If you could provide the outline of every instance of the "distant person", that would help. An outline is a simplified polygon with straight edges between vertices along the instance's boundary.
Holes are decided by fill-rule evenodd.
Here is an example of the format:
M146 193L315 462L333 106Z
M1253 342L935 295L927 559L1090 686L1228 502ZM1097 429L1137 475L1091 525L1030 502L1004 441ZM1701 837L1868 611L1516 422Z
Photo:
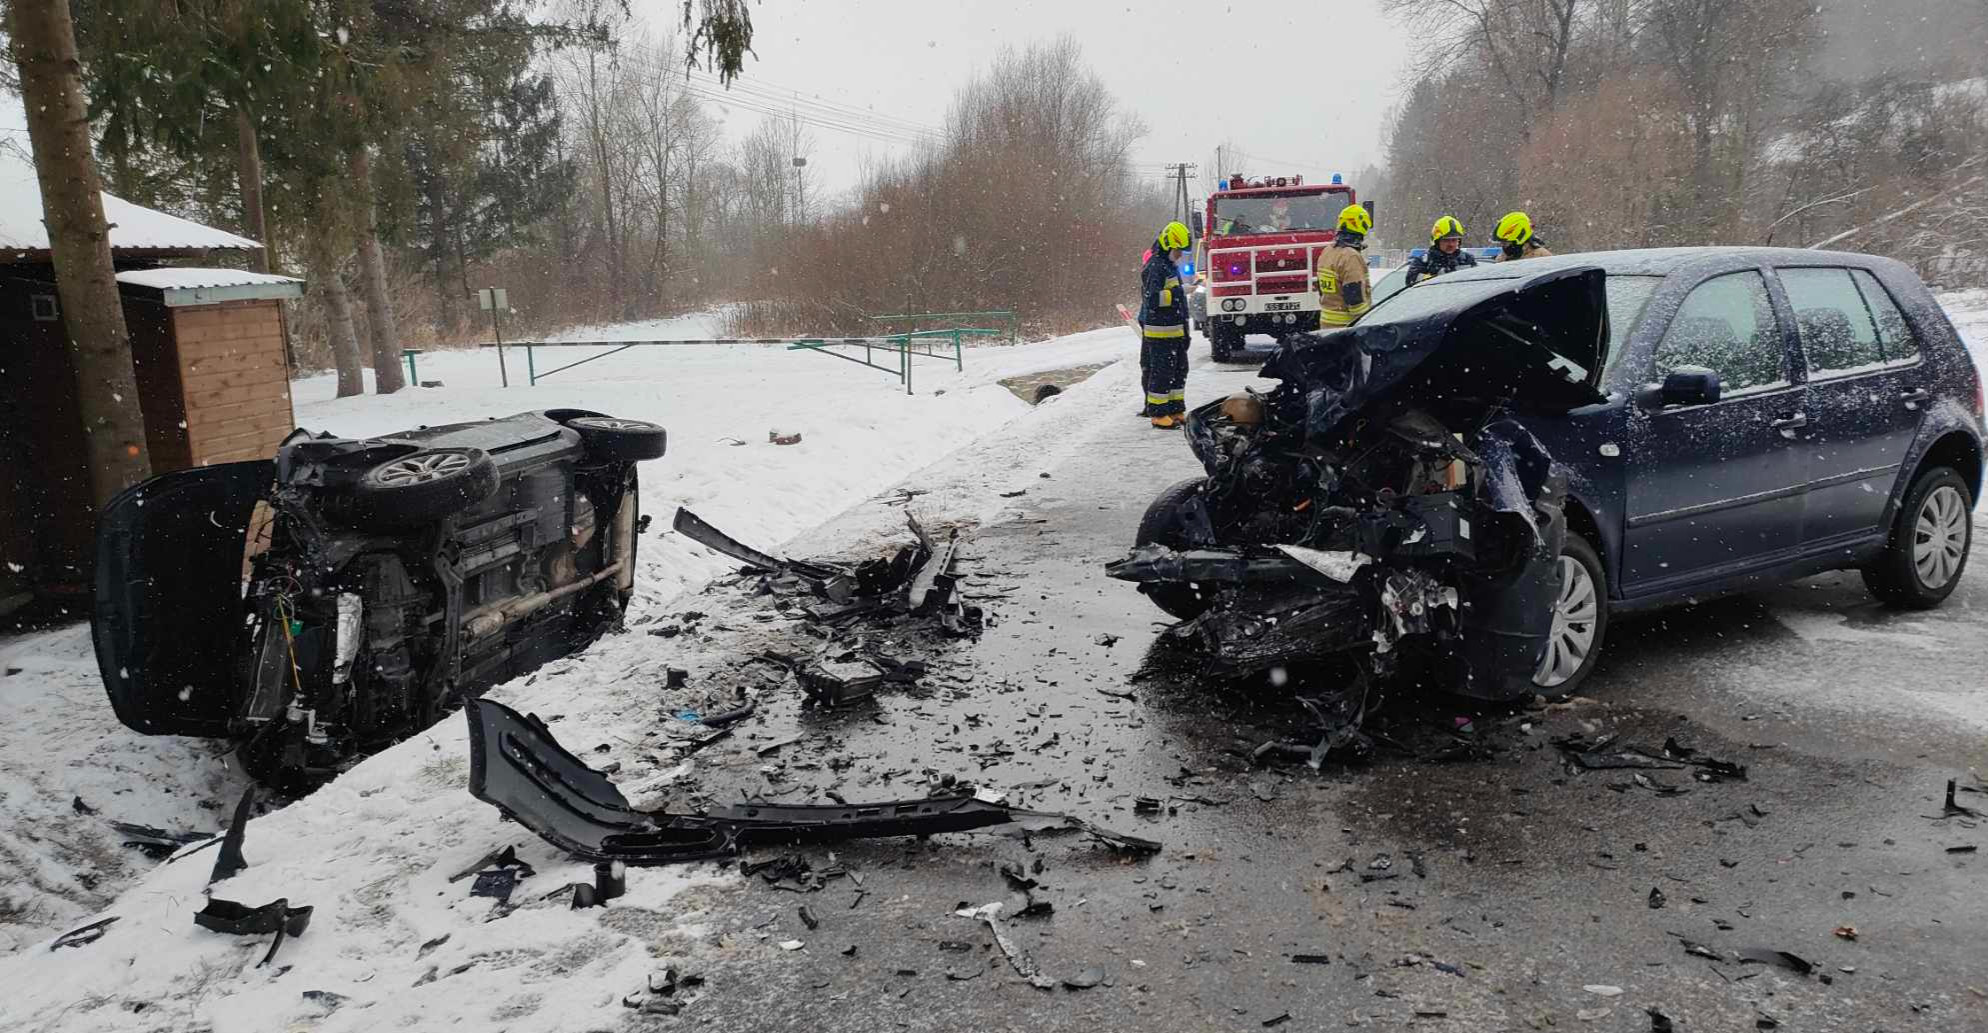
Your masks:
M1421 256L1412 257L1407 264L1406 285L1412 286L1419 281L1463 268L1474 268L1477 263L1475 256L1461 248L1465 228L1454 217L1446 215L1436 220L1431 230L1431 248Z
M1281 232L1289 230L1291 226L1291 206L1288 198L1279 197L1273 199L1268 218L1261 230L1268 232Z
M1502 252L1496 261L1503 262L1531 258L1553 257L1554 252L1545 247L1535 234L1529 217L1524 211L1514 211L1501 218L1494 233L1494 241L1502 247Z
M1370 308L1371 296L1368 265L1361 252L1365 247L1365 238L1372 228L1372 217L1364 207L1354 203L1342 209L1337 220L1337 230L1333 244L1322 253L1318 261L1317 280L1321 306L1320 329L1329 329L1351 325Z
M1181 425L1185 411L1184 388L1188 367L1187 303L1177 264L1190 245L1189 229L1177 221L1168 223L1160 233L1142 270L1140 322L1142 339L1141 364L1145 404L1143 412L1157 429L1172 429Z

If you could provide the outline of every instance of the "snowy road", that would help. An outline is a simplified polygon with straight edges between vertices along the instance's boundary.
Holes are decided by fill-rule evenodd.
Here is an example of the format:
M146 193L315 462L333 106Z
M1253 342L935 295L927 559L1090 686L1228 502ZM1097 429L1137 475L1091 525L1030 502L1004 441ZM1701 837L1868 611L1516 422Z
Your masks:
M264 943L194 930L208 855L156 870L111 902L81 897L70 906L120 918L96 944L49 952L45 932L0 962L0 1030L477 1028L515 1030L650 1028L669 1021L623 1008L650 975L674 964L709 977L680 1019L713 1029L1256 1028L1289 1013L1291 1027L1648 1029L1653 1006L1686 1030L1744 1028L1762 1014L1796 1029L1982 1028L1987 1015L1988 923L1976 855L1944 852L1988 838L1974 821L1931 821L1944 779L1988 770L1988 578L1972 577L1942 611L1900 616L1873 607L1854 578L1837 576L1618 625L1589 702L1563 712L1477 714L1490 758L1445 765L1389 755L1358 771L1252 769L1244 758L1254 743L1305 727L1283 695L1238 696L1175 680L1148 650L1157 614L1127 586L1098 577L1158 488L1194 472L1182 442L1135 419L1137 370L1122 362L1034 410L992 384L1000 376L1127 355L1123 329L971 357L965 375L934 375L908 400L880 373L751 349L680 353L658 366L594 364L592 379L542 385L530 405L580 404L672 425L672 454L644 477L644 508L660 515L682 501L742 538L808 555L858 555L903 535L897 486L921 520L977 523L970 561L997 621L980 643L935 656L931 688L841 715L803 715L790 692L769 697L731 741L684 761L668 714L722 704L753 680L738 659L782 632L758 600L697 584L730 564L664 535L644 544L645 584L632 631L492 695L545 716L560 739L615 775L638 806L681 806L753 792L791 801L925 795L943 775L1017 791L1030 806L1066 810L1166 842L1159 858L1132 864L1081 842L966 837L851 845L835 855L862 878L797 897L710 865L630 873L630 896L605 910L573 912L551 894L588 871L466 797L464 732L454 717L248 829L249 868L214 891L252 905L283 895L318 908L311 930L258 970ZM423 357L446 391L339 402L298 392L306 421L355 434L515 409L485 355ZM1571 773L1547 740L1604 731L1655 746L1671 736L1750 768L1750 779L1659 797L1618 772ZM1098 968L1103 986L1043 994L1020 981L958 905L1008 897L994 862L1037 860L1053 916L1008 924L1016 942L1058 978ZM0 643L0 656L92 706L86 635ZM506 844L537 867L505 914L446 876ZM92 774L100 787L147 780L201 743L115 742L114 729L66 762L78 771L132 751L159 754L129 774ZM1834 983L1687 955L1678 937L1726 950L1766 945L1817 961ZM1251 383L1251 370L1197 361L1191 400ZM71 807L62 771L8 795L33 795L50 823ZM691 609L709 614L699 630L663 640L642 632ZM134 790L224 800L226 784ZM664 666L690 669L687 689L661 691ZM802 430L802 447L764 445L773 428ZM1162 815L1134 815L1139 796L1168 799Z

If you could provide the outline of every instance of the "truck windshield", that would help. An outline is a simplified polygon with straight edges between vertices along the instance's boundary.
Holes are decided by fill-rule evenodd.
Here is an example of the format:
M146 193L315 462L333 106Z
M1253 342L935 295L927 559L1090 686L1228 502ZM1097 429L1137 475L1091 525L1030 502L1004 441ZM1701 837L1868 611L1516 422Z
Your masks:
M1330 193L1293 196L1215 197L1214 202L1214 233L1218 235L1281 232L1297 230L1333 230L1336 226L1337 212L1345 205Z

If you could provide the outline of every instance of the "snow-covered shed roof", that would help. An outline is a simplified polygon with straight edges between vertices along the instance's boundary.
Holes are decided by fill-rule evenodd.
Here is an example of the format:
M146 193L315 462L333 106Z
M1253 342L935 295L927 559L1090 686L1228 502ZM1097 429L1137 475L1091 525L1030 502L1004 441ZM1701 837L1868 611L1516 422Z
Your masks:
M261 248L260 242L128 202L104 192L103 201L114 255L120 252L181 252L207 250L241 250ZM18 147L0 147L0 260L15 259L49 251L50 244L44 223L41 190L31 158Z
M302 297L304 281L293 277L231 269L173 267L119 272L115 278L122 285L157 290L168 307L216 304L227 301L280 299Z

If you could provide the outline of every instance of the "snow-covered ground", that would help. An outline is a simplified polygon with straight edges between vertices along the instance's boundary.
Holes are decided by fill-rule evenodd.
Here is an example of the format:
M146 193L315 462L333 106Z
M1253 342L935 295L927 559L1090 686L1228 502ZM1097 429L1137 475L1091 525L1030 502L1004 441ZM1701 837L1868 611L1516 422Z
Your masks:
M962 373L946 362L919 360L910 397L893 376L832 358L763 346L692 346L632 349L526 387L521 384L523 356L511 353L513 387L502 388L493 351L433 352L420 357L420 375L445 387L336 400L331 376L307 378L293 384L298 423L312 429L359 436L548 407L583 407L662 423L672 431L669 456L643 468L643 506L662 532L678 504L687 506L748 542L774 548L976 440L1036 413L1049 416L1059 403L1035 411L996 382L1006 377L1136 356L1134 336L1121 326L1027 345L972 347ZM112 818L186 832L219 829L244 784L219 742L137 735L117 723L103 697L86 626L0 639L0 796L0 953L25 950L86 919L152 866L106 825ZM484 822L461 794L461 769L423 773L436 753L421 742L376 759L302 807L256 820L256 841L284 843L290 892L326 877L303 870L328 851L412 850L398 836L439 845L470 841L455 811ZM735 564L666 532L644 541L634 615L652 612ZM626 330L594 328L573 334L588 339L709 336L709 314ZM344 800L368 769L392 797ZM160 872L161 892L185 895L180 868L205 870L204 860ZM433 733L459 762L461 736L453 717ZM590 348L558 348L541 368L600 353ZM415 834L381 817L405 813L414 826L451 831ZM773 430L803 436L797 446L770 445ZM262 891L230 886L227 894L251 897Z

